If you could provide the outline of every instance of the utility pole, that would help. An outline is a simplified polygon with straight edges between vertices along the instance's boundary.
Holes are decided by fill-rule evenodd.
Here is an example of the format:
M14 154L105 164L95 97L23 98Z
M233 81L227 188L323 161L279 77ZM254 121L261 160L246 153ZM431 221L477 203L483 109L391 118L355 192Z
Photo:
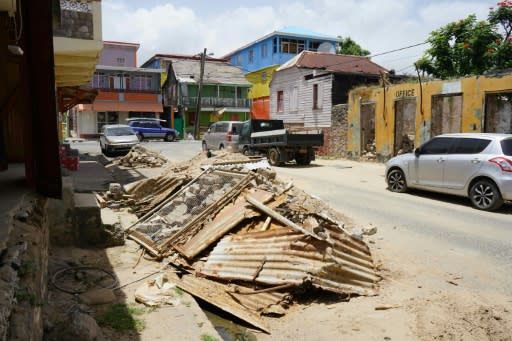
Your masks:
M194 131L194 137L197 141L198 140L200 139L199 132L200 119L201 103L201 94L203 79L205 65L206 55L207 50L205 47L204 50L202 54L201 53L200 68L200 75L199 80L197 97L196 110L195 120Z

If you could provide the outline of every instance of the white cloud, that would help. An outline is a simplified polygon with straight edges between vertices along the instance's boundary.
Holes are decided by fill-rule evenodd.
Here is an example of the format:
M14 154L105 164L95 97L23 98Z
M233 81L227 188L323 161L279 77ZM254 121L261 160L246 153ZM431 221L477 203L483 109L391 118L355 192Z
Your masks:
M103 18L103 36L105 40L114 40L140 43L139 61L143 62L156 53L199 53L205 46L217 56L221 56L277 29L286 26L300 26L318 32L334 36L350 36L373 53L383 52L424 41L430 32L451 21L463 18L475 12L480 19L485 18L489 8L495 1L417 1L412 0L392 1L370 0L343 0L277 1L275 6L251 6L249 2L239 2L239 7L219 6L211 5L211 10L195 7L197 2L188 2L186 6L176 6L170 2L145 8L143 2L137 2L139 8L131 8L119 0L103 0L102 4ZM388 68L402 69L412 64L422 53L426 46L375 58L375 61Z

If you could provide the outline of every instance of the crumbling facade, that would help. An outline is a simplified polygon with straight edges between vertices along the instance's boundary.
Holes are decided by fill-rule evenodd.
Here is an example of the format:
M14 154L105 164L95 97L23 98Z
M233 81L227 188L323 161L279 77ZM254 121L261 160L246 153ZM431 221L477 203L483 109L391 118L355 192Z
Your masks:
M369 158L384 161L396 155L411 151L434 136L445 133L473 132L512 133L512 72L508 70L480 76L476 76L453 80L418 83L406 83L382 87L364 87L352 90L349 96L347 145L347 157L355 159Z

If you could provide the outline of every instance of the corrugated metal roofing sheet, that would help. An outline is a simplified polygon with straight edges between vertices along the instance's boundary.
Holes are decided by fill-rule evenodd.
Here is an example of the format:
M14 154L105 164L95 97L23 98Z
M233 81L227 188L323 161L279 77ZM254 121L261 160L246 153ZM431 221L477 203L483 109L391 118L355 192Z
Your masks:
M307 51L304 51L277 69L279 71L295 66L301 68L320 69L333 72L350 73L354 73L373 74L377 75L383 72L388 72L388 70L381 66L373 62L368 57L346 55L342 55L327 53Z
M203 77L203 83L208 84L228 84L244 86L249 86L252 84L247 81L242 70L226 62L212 61L205 61L205 67ZM200 61L196 60L178 60L171 63L176 77L193 79L198 81L200 77Z
M211 253L206 262L198 272L203 275L224 280L241 280L272 285L280 285L290 283L300 286L309 282L314 286L333 292L340 293L366 295L375 295L376 285L380 278L376 273L369 249L365 243L350 236L340 229L332 227L323 227L328 239L322 241L311 238L299 232L286 228L276 229L271 231L246 233L227 236L220 241Z
M258 292L251 294L243 294L235 293L231 286L203 278L198 278L192 275L187 275L179 277L173 272L168 272L167 276L170 281L174 283L183 290L210 303L227 312L257 327L266 332L270 332L268 327L260 315L267 313L273 313L274 310L279 312L279 306L288 305L290 298L289 294L275 291L271 292ZM242 288L247 293L254 289L237 286L238 288Z

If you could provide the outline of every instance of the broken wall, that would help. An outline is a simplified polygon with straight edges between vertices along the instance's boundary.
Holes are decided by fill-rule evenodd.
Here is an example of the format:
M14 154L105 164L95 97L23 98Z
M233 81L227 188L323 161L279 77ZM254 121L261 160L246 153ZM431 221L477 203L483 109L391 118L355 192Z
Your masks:
M361 103L370 102L375 102L375 137L376 159L382 162L386 161L398 152L396 147L403 139L403 129L397 129L402 136L395 136L397 131L395 128L397 120L399 128L406 123L400 122L403 118L396 110L405 110L401 104L395 106L395 102L407 98L415 99L416 103L414 133L410 134L414 137L414 147L419 146L440 132L455 131L465 132L506 131L509 122L510 112L509 105L502 100L500 105L496 102L498 97L512 92L512 72L508 70L454 80L407 83L387 86L362 87L351 91L349 97L347 144L347 157L360 159L361 143L360 139L361 127Z

